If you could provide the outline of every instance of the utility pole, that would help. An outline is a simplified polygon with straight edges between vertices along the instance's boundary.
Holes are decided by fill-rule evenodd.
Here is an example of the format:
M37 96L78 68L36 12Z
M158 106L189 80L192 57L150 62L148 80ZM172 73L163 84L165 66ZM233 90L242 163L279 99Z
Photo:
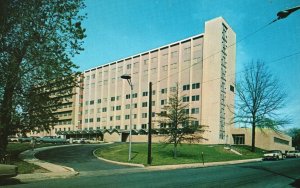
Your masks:
M149 104L148 108L149 112L148 110L148 157L147 164L150 165L152 160L151 154L151 150L152 134L152 126L151 128L152 124L152 82L149 82L149 99L148 106Z

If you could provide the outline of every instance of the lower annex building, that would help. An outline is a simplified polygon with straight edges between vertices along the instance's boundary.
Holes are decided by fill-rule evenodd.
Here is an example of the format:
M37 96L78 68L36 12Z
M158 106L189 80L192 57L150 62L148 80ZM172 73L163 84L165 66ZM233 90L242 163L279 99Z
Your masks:
M236 37L235 33L222 17L205 22L204 33L197 35L141 53L84 71L83 75L82 88L76 88L76 94L72 99L73 107L68 105L69 125L58 125L51 131L51 135L63 135L67 137L87 137L105 141L128 142L129 136L131 99L132 97L132 142L146 142L148 125L148 105L152 105L153 119L155 119L155 113L160 113L163 106L167 104L169 95L174 91L177 83L184 102L189 104L188 113L195 118L194 124L206 125L204 137L208 139L204 144L251 144L251 130L235 128L231 122L233 115L227 106L234 106L236 50ZM257 146L266 149L274 149L291 150L291 137L274 133L266 135L257 133ZM131 89L127 81L120 77L125 74L130 75L133 87L133 94L130 95ZM152 84L152 103L148 104L148 85L151 80ZM162 126L153 121L152 128L158 128ZM154 136L153 141L160 141L162 137Z

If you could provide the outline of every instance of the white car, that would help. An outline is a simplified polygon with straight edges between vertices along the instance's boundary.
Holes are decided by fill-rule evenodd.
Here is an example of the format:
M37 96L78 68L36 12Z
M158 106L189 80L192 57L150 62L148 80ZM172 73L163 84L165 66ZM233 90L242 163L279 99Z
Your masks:
M295 150L293 151L289 151L286 153L286 157L293 157L297 158L300 157L300 151L299 150Z
M267 151L263 156L263 160L279 160L279 159L283 160L284 158L284 157L283 153L279 150L269 150L271 151Z
M73 143L81 144L88 143L89 143L87 139L85 138L81 138L77 139L73 139Z

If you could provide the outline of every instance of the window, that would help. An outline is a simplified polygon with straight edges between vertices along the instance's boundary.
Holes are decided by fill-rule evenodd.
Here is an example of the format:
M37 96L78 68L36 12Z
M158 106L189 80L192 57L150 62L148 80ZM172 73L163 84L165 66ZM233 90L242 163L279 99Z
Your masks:
M167 112L166 111L162 111L161 110L160 115L165 116L163 115L167 115Z
M142 113L142 118L147 118L147 113Z
M94 109L90 109L90 114L93 114L94 113Z
M113 106L111 106L111 111L114 111L115 109L115 107Z
M192 89L196 89L200 88L200 83L193 83L192 85Z
M132 98L137 98L137 93L133 93L135 94L132 94Z
M130 119L130 115L125 115L125 120Z
M127 94L126 97L126 99L130 99L130 94Z
M132 104L134 105L134 108L137 108L137 103Z
M95 79L95 74L92 74L91 78L94 79Z
M121 106L119 105L120 106L116 106L116 110L121 110Z
M117 129L120 129L120 126L119 125L114 127Z
M99 116L97 119L97 122L100 122L101 120L101 118Z
M233 135L234 144L239 145L244 145L245 143L245 135L243 134L233 134L232 137Z
M111 101L115 101L115 97L111 97Z
M163 105L167 104L167 100L165 99L163 100L161 100L161 105Z
M125 130L129 129L128 128L128 125L125 125Z
M199 121L191 121L191 125L195 126L199 126Z
M136 129L136 125L135 126L134 124L133 129Z
M136 119L137 118L137 114L133 114L133 118Z
M148 92L143 92L143 96L148 96Z
M126 104L125 107L126 109L130 109L130 104Z
M194 114L198 114L199 112L199 108L192 108L191 113Z
M103 109L102 107L102 112L106 112L107 110L107 108L105 106Z
M100 113L101 112L101 108L97 108L97 113Z
M144 60L144 65L147 65L149 60L147 59Z
M88 123L88 119L85 119L85 123ZM60 121L59 123L61 123Z
M154 89L152 92L152 95L155 95L156 91Z
M186 90L190 90L190 85L188 83L187 85L183 85L183 90L185 91Z
M280 138L274 137L274 142L277 143L285 145L289 145L289 141L285 140Z
M113 116L110 116L110 121L113 121Z
M176 92L176 87L171 87L170 90L172 92Z
M88 105L89 103L89 101L87 101L86 100L85 105Z
M142 107L147 107L147 102L143 102L142 105Z
M119 114L117 117L116 115L116 120L121 120L121 116Z
M155 101L152 101L152 106L155 106Z
M127 67L127 69L131 69L131 64L128 64Z
M189 114L189 109L183 109L183 110L185 114Z
M234 92L234 86L230 85L230 91Z
M98 99L97 102L99 105L101 103L101 99Z
M167 93L167 88L163 88L165 89L161 89L161 92L162 94Z
M142 129L146 129L147 128L147 124L142 124L141 127Z
M193 96L192 97L192 101L199 101L199 97L200 99L199 95L195 95Z
M90 122L92 123L93 122L93 118L90 118L89 121Z
M189 96L184 96L183 98L183 102L189 102Z

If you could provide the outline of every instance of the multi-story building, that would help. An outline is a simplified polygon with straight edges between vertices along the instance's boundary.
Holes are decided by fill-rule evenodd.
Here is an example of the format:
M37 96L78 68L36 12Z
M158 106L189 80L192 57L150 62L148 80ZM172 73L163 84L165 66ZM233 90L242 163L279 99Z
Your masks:
M236 45L236 34L222 17L205 22L204 33L197 35L144 52L84 71L82 86L76 89L76 93L68 107L59 113L61 122L67 121L66 125L57 125L54 129L55 133L64 135L68 137L87 136L107 141L127 142L130 128L130 111L132 107L132 120L133 142L147 141L148 115L148 108L151 104L153 112L152 116L155 120L155 114L161 112L163 106L167 104L170 94L179 86L180 93L183 97L183 102L190 106L186 111L195 118L194 123L205 126L204 137L208 139L202 143L217 144L250 144L249 130L235 128L232 122L233 118L235 83ZM276 135L272 133L266 145L259 143L260 147L267 149L279 148L291 148L291 138L285 135ZM133 88L131 96L131 88L127 81L121 78L122 75L130 75ZM148 101L149 91L148 83L152 81L152 100L150 105ZM159 128L157 121L153 121L152 128ZM157 142L161 137L157 136L152 139ZM68 115L72 116L70 125ZM277 147L278 143L285 146Z
M236 40L235 33L225 21L223 18L218 18L205 23L205 33L194 36L135 55L104 65L90 69L84 72L84 83L82 117L82 129L91 130L118 130L120 137L113 137L119 141L124 140L124 135L128 133L130 122L130 98L133 97L132 126L134 130L146 129L148 125L148 84L151 80L153 84L152 108L154 113L159 113L164 105L167 104L168 97L178 82L180 88L181 94L184 95L183 102L188 103L190 108L186 110L195 118L196 123L207 126L205 133L209 143L226 143L226 137L229 133L229 124L232 117L231 113L227 112L226 104L233 106L234 102L235 68L235 44ZM133 86L133 93L131 97L130 93L130 87L126 81L120 77L125 74L131 75L131 79ZM159 128L158 124L154 123L154 128Z

